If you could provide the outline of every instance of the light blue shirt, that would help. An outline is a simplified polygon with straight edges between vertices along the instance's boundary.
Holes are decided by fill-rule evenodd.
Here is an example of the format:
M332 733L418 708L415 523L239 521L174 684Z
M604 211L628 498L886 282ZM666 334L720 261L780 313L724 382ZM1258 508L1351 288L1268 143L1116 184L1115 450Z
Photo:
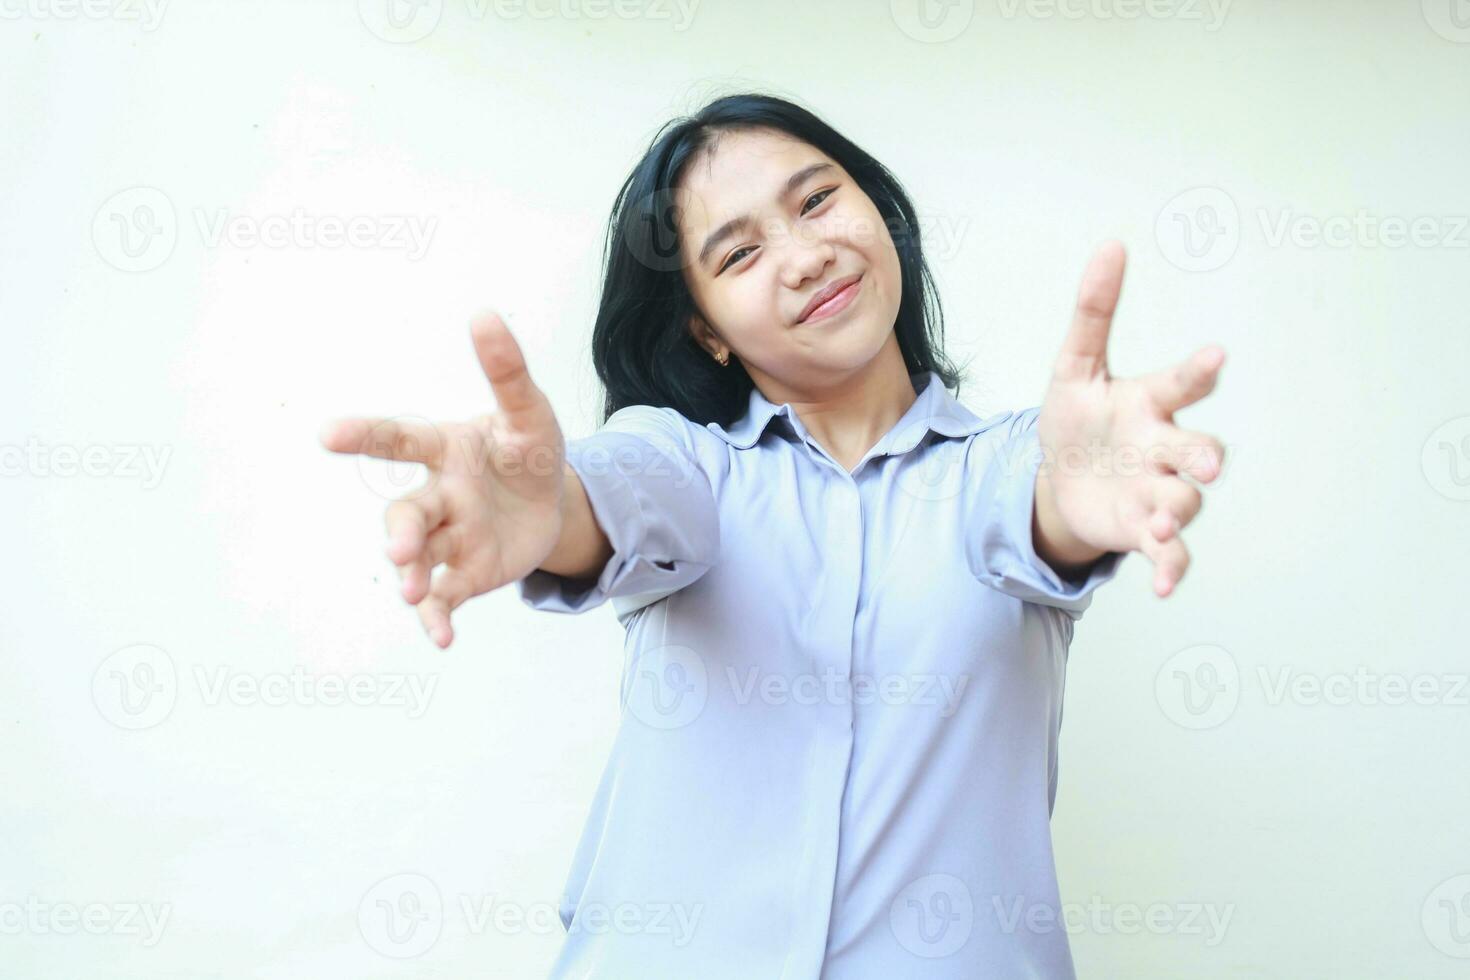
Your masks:
M1069 978L1074 977L1048 825L1057 788L1059 735L1068 644L1095 587L1115 575L1122 553L1107 554L1080 583L1061 579L1033 550L1032 521L1039 407L980 418L955 400L934 372L911 376L919 398L850 473L809 436L795 410L751 391L748 413L731 427L694 424L672 409L633 405L616 412L596 434L568 442L568 454L615 553L590 588L538 569L518 582L521 598L534 608L577 614L609 600L626 632L621 723L577 850L559 910L568 934L551 976L580 980L853 980L857 978Z

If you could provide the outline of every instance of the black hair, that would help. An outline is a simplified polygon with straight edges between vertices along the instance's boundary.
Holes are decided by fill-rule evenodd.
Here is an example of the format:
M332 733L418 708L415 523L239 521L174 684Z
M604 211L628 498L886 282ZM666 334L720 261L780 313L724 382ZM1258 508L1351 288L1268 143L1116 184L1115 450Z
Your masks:
M618 192L608 224L603 256L604 280L592 340L594 368L605 390L604 421L620 408L636 404L673 408L694 423L730 426L745 413L754 383L733 353L728 366L721 366L694 338L688 324L697 307L683 276L675 191L688 164L726 132L762 128L780 131L815 147L844 168L872 200L889 231L900 261L902 294L894 328L909 374L937 371L946 387L958 390L964 375L944 354L942 310L932 275L923 257L917 215L901 184L882 164L808 110L785 99L757 92L718 97L690 116L675 119L661 128Z

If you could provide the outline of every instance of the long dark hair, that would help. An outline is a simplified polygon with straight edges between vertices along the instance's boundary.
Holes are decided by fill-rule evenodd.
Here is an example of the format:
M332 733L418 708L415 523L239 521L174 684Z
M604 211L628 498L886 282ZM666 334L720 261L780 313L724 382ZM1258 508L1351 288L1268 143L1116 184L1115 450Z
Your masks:
M710 146L722 132L758 128L777 130L808 143L842 166L874 203L892 237L900 263L902 294L894 328L909 374L937 371L947 388L958 390L964 374L943 353L942 305L922 252L917 214L898 180L879 162L811 112L787 100L765 94L745 93L716 98L692 115L674 120L662 127L621 188L611 211L603 253L604 281L593 336L593 364L605 390L604 421L620 408L636 404L673 408L698 425L715 422L727 427L744 415L754 383L736 357L724 368L696 342L687 325L697 308L684 279L680 263L674 191L689 161Z

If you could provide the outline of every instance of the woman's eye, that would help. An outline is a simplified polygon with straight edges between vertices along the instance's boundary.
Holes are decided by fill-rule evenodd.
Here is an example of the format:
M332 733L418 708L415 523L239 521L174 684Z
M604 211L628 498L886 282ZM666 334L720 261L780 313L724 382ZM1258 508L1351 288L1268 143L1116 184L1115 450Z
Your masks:
M818 205L834 192L835 192L835 187L814 193L805 203L809 204L813 201L817 201ZM802 214L808 213L810 209L806 208L804 203Z
M804 202L801 214L805 215L825 201L831 194L835 192L836 188L829 188L815 193ZM719 269L717 274L722 272L741 261L745 253L753 250L754 246L746 246L733 252ZM811 209L806 206L815 203Z
M747 246L738 249L730 255L726 262L721 266L720 271L722 272L738 262L743 253L754 250L752 246Z

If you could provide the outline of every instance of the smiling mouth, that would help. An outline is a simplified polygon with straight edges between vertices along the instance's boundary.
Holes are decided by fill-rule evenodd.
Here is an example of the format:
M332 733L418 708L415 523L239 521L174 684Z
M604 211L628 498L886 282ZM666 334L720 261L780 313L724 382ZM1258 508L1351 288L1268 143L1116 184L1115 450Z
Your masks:
M804 323L826 318L842 311L852 302L860 290L863 277L861 274L855 277L800 318L797 323Z

